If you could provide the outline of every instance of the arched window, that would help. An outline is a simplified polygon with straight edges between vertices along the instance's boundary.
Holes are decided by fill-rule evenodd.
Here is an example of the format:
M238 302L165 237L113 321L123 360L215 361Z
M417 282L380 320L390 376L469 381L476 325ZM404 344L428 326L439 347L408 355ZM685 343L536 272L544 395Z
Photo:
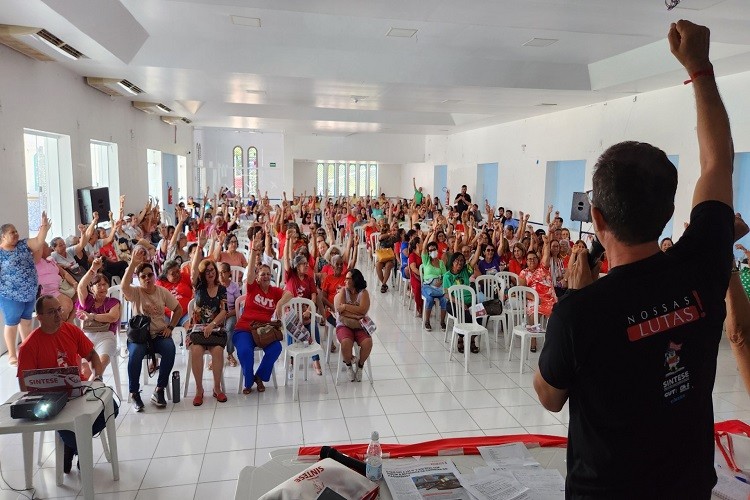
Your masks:
M239 146L235 146L233 149L233 189L236 196L244 197L243 180L243 148Z
M320 195L321 197L325 195L326 191L326 173L327 173L325 164L322 162L317 162L316 183L316 194Z
M249 147L248 150L247 167L248 165L247 173L247 196L254 195L258 198L260 197L260 193L258 191L258 153L256 147Z

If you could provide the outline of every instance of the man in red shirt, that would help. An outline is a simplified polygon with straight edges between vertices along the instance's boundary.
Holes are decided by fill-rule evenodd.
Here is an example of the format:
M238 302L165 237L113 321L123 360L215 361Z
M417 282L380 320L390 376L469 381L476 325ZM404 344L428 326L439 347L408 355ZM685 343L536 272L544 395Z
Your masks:
M58 300L50 295L43 295L36 301L35 310L40 322L40 327L34 330L19 348L17 375L21 391L27 391L23 378L24 371L38 369L74 366L81 368L80 358L86 359L94 372L96 381L102 381L103 367L92 343L80 329L74 325L63 321L62 309ZM64 462L64 473L70 473L73 456L77 454L76 435L71 431L58 431L65 445ZM92 432L95 436L104 429L106 421L103 410L94 423ZM115 418L118 412L117 404L115 406Z

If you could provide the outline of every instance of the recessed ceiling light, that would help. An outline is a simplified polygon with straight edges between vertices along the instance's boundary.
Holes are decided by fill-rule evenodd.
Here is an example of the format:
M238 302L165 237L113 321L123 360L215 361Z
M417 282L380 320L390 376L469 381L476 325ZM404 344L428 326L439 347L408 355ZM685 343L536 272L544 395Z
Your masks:
M392 27L386 34L386 36L393 37L410 38L414 36L418 31L418 29L414 29L396 28Z
M557 103L540 103L534 106L541 107L546 107L553 106L557 106Z
M261 27L261 18L246 17L242 16L231 15L231 20L233 24L241 26L252 27Z
M524 43L523 46L538 47L546 47L551 45L560 40L557 39L537 38L532 38L532 39Z
M352 95L351 98L354 103L357 103L364 100L368 98L369 96L356 95Z
M441 100L441 104L456 104L462 102L462 100L456 99L447 99L442 101Z
M260 95L266 95L266 91L262 90L260 90L246 89L245 92L249 94Z

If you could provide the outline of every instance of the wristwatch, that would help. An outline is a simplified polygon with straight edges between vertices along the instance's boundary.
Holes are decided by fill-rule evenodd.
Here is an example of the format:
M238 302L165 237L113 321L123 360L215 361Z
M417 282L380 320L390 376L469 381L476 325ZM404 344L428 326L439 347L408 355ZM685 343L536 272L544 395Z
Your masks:
M102 382L103 380L103 379L102 375L99 375L95 376L93 380L96 381Z

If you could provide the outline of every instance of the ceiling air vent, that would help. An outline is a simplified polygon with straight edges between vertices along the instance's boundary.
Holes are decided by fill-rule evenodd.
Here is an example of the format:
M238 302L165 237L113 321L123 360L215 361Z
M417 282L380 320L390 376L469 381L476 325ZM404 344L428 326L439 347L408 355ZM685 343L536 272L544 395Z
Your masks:
M158 108L158 103L147 102L137 101L133 101L132 104L135 108L149 114L155 114L161 111L159 107Z
M86 77L86 81L88 85L110 96L119 97L130 95L136 95L144 93L144 91L127 80L124 80L108 78Z
M172 113L173 111L173 110L166 106L160 103L158 105L157 103L157 108L162 111L168 113Z
M36 35L40 40L63 55L71 59L76 60L88 57L48 31L42 28Z
M188 124L192 123L192 121L184 117L164 116L162 116L161 119L164 123L171 125Z
M0 43L29 57L41 61L54 61L55 59L49 56L44 52L35 47L40 47L39 39L36 34L43 30L39 28L8 25L0 25Z

